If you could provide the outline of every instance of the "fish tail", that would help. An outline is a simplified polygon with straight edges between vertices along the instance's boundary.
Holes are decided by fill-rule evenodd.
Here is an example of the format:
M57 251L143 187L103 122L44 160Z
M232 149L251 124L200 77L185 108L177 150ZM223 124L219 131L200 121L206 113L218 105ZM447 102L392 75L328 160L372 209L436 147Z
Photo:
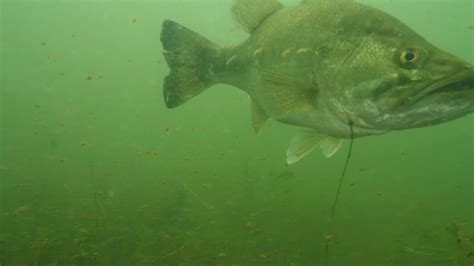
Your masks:
M218 56L219 48L214 44L202 36L172 21L166 20L162 23L161 40L164 50L164 56L170 69L169 75L165 78L163 90L165 103L168 108L175 108L203 91L217 82L213 70L213 63Z

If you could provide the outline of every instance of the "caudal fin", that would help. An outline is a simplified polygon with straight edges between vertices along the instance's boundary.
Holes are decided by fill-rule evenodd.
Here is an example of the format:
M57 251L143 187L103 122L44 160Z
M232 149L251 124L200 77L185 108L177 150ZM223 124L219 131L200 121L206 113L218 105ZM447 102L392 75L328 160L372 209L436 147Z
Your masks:
M164 50L164 56L170 69L170 74L164 79L164 99L167 107L172 108L177 107L191 98L197 95L215 83L215 79L212 70L212 62L217 58L218 48L217 46L205 38L189 29L169 20L165 20L162 25L161 40Z

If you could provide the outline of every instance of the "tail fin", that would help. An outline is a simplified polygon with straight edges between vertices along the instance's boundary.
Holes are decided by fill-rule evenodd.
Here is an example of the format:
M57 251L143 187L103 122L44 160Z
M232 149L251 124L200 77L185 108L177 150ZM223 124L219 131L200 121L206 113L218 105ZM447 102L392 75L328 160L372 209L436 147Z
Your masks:
M174 108L182 104L191 98L197 95L215 83L212 69L212 63L217 57L218 51L218 47L205 38L194 32L172 21L165 20L162 25L161 40L164 50L164 55L170 70L169 75L165 78L164 85L164 97L167 108Z

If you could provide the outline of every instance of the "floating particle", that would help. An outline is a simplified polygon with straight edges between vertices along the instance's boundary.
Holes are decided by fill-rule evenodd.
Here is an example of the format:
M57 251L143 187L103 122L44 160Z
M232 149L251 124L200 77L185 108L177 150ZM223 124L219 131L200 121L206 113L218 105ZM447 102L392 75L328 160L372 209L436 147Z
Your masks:
M474 30L474 24L469 24L468 26L467 24L467 29Z
M131 23L137 23L138 20L137 17L133 17L131 21L133 22Z
M84 140L82 140L81 142L80 140L80 144L83 148L84 147L89 145L89 142Z
M263 51L263 48L258 48L260 49L255 50L253 54L256 58L257 57L261 55Z
M43 46L43 47L47 45L47 43L45 42L41 42L41 46Z
M87 75L86 78L86 80L92 80L92 76L91 75Z
M307 53L311 50L308 48L302 48L298 50L297 49L297 53L298 55L302 55Z
M234 32L238 30L240 28L237 26L233 26L229 28L229 32Z
M328 233L328 234L325 235L324 240L325 243L330 243L332 241L333 237L333 235Z
M40 105L39 104L35 104L35 108L39 109L40 107Z
M226 61L226 63L224 64L229 65L233 63L231 62L234 62L237 57L237 55L235 55L231 57Z
M285 59L289 58L290 54L291 56L292 50L293 49L289 48L287 49L281 53L281 57Z
M79 234L84 235L89 235L90 233L90 231L88 229L84 228L80 228L78 231Z
M13 212L17 216L28 212L31 211L31 208L27 206L19 206L21 207L17 207Z

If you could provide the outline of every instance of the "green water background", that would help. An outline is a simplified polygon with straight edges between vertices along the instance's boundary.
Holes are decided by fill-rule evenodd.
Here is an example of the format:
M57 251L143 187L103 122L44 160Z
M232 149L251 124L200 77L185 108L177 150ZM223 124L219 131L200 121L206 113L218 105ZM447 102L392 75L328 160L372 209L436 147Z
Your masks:
M177 109L169 110L164 107L161 87L168 70L163 58L159 38L161 21L171 18L224 46L242 42L247 35L235 27L230 15L230 1L205 0L185 1L41 1L1 0L1 13L0 238L0 265L172 265L176 264L223 265L321 265L330 210L349 144L331 159L326 159L317 151L292 167L285 166L285 153L289 140L299 129L271 121L257 138L251 128L248 96L231 86L218 85ZM333 238L329 250L328 265L471 265L474 233L473 180L473 116L469 116L442 125L357 139L335 216ZM474 31L466 26L474 23L473 1L380 1L365 1L398 17L436 45L474 64Z

